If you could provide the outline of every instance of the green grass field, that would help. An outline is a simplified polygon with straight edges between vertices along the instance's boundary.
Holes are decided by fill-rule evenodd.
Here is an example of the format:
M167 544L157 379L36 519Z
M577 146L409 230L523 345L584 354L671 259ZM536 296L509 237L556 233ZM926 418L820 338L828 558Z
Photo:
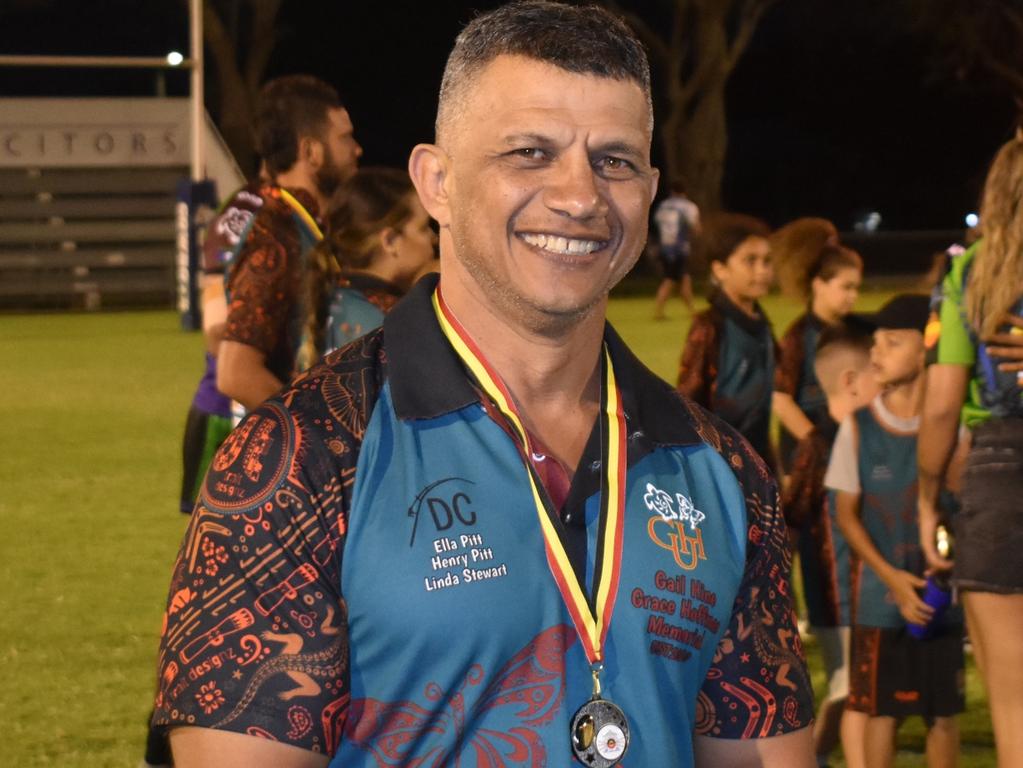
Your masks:
M186 522L177 510L180 476L180 441L185 415L202 366L200 335L181 332L173 312L0 316L0 383L4 389L0 426L4 455L0 463L0 579L0 725L0 766L136 766L141 757L145 723L153 687L156 646L170 568ZM653 323L649 299L621 298L612 302L611 317L623 336L654 371L672 380L685 330L679 303L672 304L673 320ZM962 718L964 767L994 766L989 721L973 666L968 670L969 712ZM918 722L908 722L900 738L899 766L923 766L922 729ZM775 300L766 302L778 333L793 319L795 309ZM813 642L808 645L817 686L823 683ZM885 297L876 293L863 298L861 309L875 308Z

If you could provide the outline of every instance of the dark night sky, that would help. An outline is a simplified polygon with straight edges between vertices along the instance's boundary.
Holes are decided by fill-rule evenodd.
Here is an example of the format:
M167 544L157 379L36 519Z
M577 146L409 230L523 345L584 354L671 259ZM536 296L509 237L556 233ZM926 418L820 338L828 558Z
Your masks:
M729 85L729 152L724 191L727 207L763 216L776 225L800 215L826 215L845 230L859 211L880 210L884 228L955 229L975 204L989 158L1012 131L1013 106L1005 90L974 75L960 81L938 73L922 36L895 23L892 0L833 2L782 0L767 14ZM432 119L442 66L453 37L476 8L492 8L496 2L343 2L339 0L289 0L278 19L284 34L270 62L268 75L307 71L325 78L341 89L369 163L404 165L409 147L432 136ZM0 53L35 53L154 55L187 48L187 23L178 0L68 2L59 0L6 0L0 7ZM153 73L0 70L0 96L152 94ZM172 73L168 83L171 94L185 94L186 76ZM634 0L636 9L648 7L653 0Z

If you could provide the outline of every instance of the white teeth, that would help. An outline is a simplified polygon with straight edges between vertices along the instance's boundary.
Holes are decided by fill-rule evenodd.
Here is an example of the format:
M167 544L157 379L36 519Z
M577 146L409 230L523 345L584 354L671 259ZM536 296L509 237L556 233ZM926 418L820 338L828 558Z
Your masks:
M522 234L522 239L528 244L554 253L579 255L592 253L602 247L602 243L598 241L577 239L541 234Z

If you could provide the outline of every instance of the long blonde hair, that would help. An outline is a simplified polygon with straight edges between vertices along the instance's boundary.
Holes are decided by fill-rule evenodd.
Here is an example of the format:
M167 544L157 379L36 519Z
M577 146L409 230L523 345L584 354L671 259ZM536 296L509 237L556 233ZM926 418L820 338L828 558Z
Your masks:
M981 218L982 242L972 264L965 292L965 310L972 325L983 338L995 333L1014 303L1023 293L1023 131L1017 131L1016 137L1005 144L996 155L988 174L983 192L980 214Z

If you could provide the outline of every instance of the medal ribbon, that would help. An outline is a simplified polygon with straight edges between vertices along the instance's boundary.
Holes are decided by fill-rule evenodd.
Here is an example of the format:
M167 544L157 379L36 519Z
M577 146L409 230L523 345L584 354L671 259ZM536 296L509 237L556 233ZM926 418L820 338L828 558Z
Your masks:
M532 453L528 434L518 414L510 393L498 374L490 368L480 350L445 304L438 286L433 296L434 308L442 331L481 387L511 424L521 440L533 498L544 539L548 565L565 603L589 661L594 665L602 661L604 644L616 601L620 571L624 522L627 432L621 398L607 346L603 345L600 418L603 475L601 484L600 511L594 573L594 593L592 602L577 578L554 523L556 512L552 509L529 457Z
M281 197L290 206L314 236L317 241L322 240L324 236L321 230L313 217L306 209L292 194L282 187L277 187Z

